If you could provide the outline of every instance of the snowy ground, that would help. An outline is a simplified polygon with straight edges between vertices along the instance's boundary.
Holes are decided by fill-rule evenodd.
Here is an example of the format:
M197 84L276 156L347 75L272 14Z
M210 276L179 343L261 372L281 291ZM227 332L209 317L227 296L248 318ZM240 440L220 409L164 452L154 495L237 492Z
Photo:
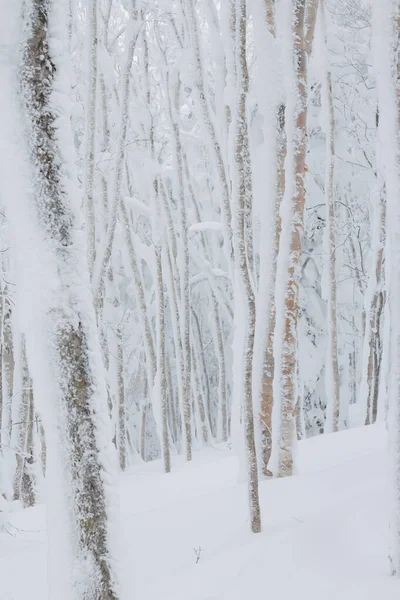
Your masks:
M270 597L274 599L341 600L397 600L400 596L400 581L390 577L387 558L386 459L386 434L383 425L377 425L300 442L300 475L289 479L268 481L261 483L261 499L263 519L263 533L255 536L248 532L246 486L238 483L238 462L226 449L208 449L198 454L190 466L175 458L175 471L167 476L160 474L160 462L135 467L121 477L121 513L123 525L123 561L124 583L128 589L127 600L260 600ZM0 600L43 600L46 596L46 540L44 507L13 513L8 517L15 529L13 535L0 534ZM198 563L194 549L201 548Z

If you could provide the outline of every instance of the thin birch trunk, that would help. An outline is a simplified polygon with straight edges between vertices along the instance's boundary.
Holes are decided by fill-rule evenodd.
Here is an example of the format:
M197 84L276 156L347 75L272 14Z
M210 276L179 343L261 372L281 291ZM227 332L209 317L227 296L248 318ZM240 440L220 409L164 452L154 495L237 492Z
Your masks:
M34 505L34 484L29 466L33 464L33 420L32 416L33 408L33 404L32 383L29 375L24 338L22 337L20 344L20 351L19 366L17 380L21 386L21 391L18 401L19 410L18 415L18 420L13 427L17 429L16 436L16 468L14 476L13 493L14 500L21 500L25 507Z
M363 364L363 369L362 378L366 378L366 384L367 404L365 425L375 422L377 414L378 395L380 375L380 369L382 354L382 342L380 332L380 324L384 303L383 285L384 273L383 262L386 239L386 206L385 197L382 195L380 199L378 214L373 218L377 220L379 228L378 241L377 239L378 246L375 253L373 268L368 287L369 289L367 295L370 299L366 312L368 316L368 321L365 330L365 337L364 344L367 344L367 364Z
M267 468L272 452L272 419L274 398L273 393L273 384L275 372L274 341L276 318L275 292L276 280L276 273L281 230L280 207L285 191L285 170L284 165L287 152L285 130L285 107L282 103L278 108L277 121L277 174L276 195L273 220L274 226L274 236L270 289L267 341L265 351L262 386L260 419L261 423L261 457L262 471L265 476L271 476L272 472Z
M197 351L197 356L201 358L202 371L204 383L206 394L206 408L208 423L210 430L211 434L215 439L216 435L216 431L214 430L212 416L211 405L210 388L210 384L208 372L206 366L204 355L204 351L198 350L203 348L203 340L200 325L199 319L196 312L192 308L192 315L195 326L195 330L197 334L198 345L195 340ZM193 335L194 339L197 337Z
M3 293L3 339L2 362L2 374L3 396L3 422L7 424L8 439L11 440L12 426L12 401L14 393L13 385L14 377L14 351L13 342L12 319L12 311L6 297Z
M86 122L86 146L85 193L86 221L86 232L88 248L88 261L89 271L92 276L94 266L96 251L96 228L94 198L95 153L96 131L96 118L97 106L96 102L97 90L97 47L98 43L97 18L97 0L90 0L88 10L88 31L90 40L89 61L89 75L88 96Z
M126 467L127 449L126 422L125 396L124 373L124 358L122 336L122 332L118 327L117 334L117 383L118 405L118 440L117 445L119 458L119 462L121 471L124 471Z
M389 442L390 520L390 542L389 557L392 575L400 576L400 323L398 307L398 300L400 296L400 241L399 237L400 207L399 203L400 187L400 65L399 57L400 45L400 1L382 0L378 3L372 3L373 53L376 68L379 109L379 139L385 176L387 205L388 267L388 303L390 323L389 361L390 369L388 392L388 414L387 418Z
M236 177L235 194L236 195L234 241L237 285L243 301L243 314L245 331L243 348L236 348L236 352L243 352L243 388L240 392L243 398L243 412L244 430L248 476L248 487L251 528L254 533L261 532L261 520L258 489L258 477L255 441L252 388L252 366L254 350L255 320L255 301L251 281L247 253L246 225L250 222L248 212L251 208L252 186L252 176L250 158L246 108L247 104L248 84L248 78L246 54L246 29L247 25L245 0L237 0L236 5L237 31L237 112L235 116L235 173Z
M183 385L183 403L182 410L186 459L190 461L192 457L192 443L191 404L191 385L190 368L191 355L190 332L190 298L189 265L188 228L186 206L185 201L184 174L182 154L183 154L179 125L177 118L177 114L179 106L179 82L172 86L173 98L168 94L170 119L172 125L175 147L175 157L177 173L177 189L179 201L180 235L180 246L178 250L180 280L181 280L180 315L180 321L182 341L183 361L183 370L181 374Z
M165 473L169 473L171 469L170 449L169 440L168 415L168 404L166 371L165 356L165 310L164 289L161 248L156 248L156 264L158 299L157 313L158 323L158 350L157 354L158 364L158 373L160 392L161 422L162 434L162 454Z
M197 404L198 413L199 413L201 427L202 437L204 444L208 444L208 430L206 422L206 418L204 402L200 381L199 372L199 368L196 353L196 347L192 340L192 374L194 381L194 398Z
M178 428L176 406L177 404L179 408L179 400L175 401L175 391L174 386L172 380L172 369L171 362L169 356L169 352L166 352L165 356L166 364L167 391L167 395L169 414L169 427L173 443L176 444L178 443Z
M277 306L275 343L278 366L275 372L274 395L279 404L280 416L278 476L285 476L293 474L293 446L296 435L295 416L296 403L297 349L297 334L299 303L299 285L301 273L302 239L304 223L305 186L304 185L305 159L307 144L307 75L304 33L304 22L305 0L295 0L291 12L291 36L292 50L291 97L286 108L286 127L287 131L289 167L285 175L285 217L282 222L282 232L278 260L278 276L283 278L276 286L284 294L279 299L281 306Z
M336 228L334 182L335 154L335 121L332 86L332 76L328 58L326 54L325 89L325 100L327 111L326 152L326 169L325 196L327 211L327 220L328 254L329 258L328 267L328 300L327 307L328 317L327 321L328 339L327 368L328 378L326 376L328 401L326 431L331 432L337 432L340 427L340 396L338 351L337 296L336 273ZM325 0L320 0L320 6L324 40L324 50L327 55L327 36L325 6ZM309 44L306 33L306 44Z

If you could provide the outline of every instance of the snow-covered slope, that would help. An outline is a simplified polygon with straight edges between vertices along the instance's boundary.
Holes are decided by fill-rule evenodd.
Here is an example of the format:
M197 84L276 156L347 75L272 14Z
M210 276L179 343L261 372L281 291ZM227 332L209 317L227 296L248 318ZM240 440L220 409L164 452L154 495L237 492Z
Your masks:
M400 581L390 577L387 557L386 458L386 433L383 425L377 425L311 439L300 443L300 475L289 479L265 481L261 485L263 533L255 536L250 533L246 519L247 510L246 485L238 483L238 460L225 448L210 448L196 455L192 464L186 464L175 457L174 472L168 475L161 474L161 464L157 462L133 468L121 478L122 549L125 596L127 600L259 600L271 597L275 600L298 599L323 600L394 600L400 597ZM0 534L0 600L42 600L46 597L46 540L44 507L9 514L9 533Z

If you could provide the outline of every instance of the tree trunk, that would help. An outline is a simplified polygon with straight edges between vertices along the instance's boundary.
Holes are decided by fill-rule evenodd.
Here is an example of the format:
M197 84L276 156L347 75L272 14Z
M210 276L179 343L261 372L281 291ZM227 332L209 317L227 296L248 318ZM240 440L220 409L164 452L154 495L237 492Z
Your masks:
M379 137L382 150L382 161L385 171L387 210L388 257L390 257L390 265L388 281L388 298L390 322L390 354L389 361L390 369L388 399L389 467L390 489L390 551L389 555L392 573L400 576L400 323L398 307L398 299L400 295L400 241L399 234L400 212L399 198L400 194L400 70L399 52L400 46L400 0L382 0L378 3L372 3L373 53L376 67L379 110Z
M282 103L278 109L277 120L277 180L273 222L274 226L274 237L270 289L267 341L265 352L262 386L260 419L261 423L261 457L262 471L265 476L269 476L273 474L268 468L272 450L272 433L273 395L273 384L275 372L274 343L274 337L276 318L275 292L277 263L281 230L280 206L285 192L285 172L284 165L287 152L285 130L285 107Z
M114 476L110 470L114 457L110 444L111 434L107 408L107 393L88 270L79 219L79 198L73 197L78 184L74 179L74 166L69 153L73 152L72 133L69 119L64 116L71 91L66 68L68 31L67 26L68 1L58 0L32 0L25 3L25 26L20 79L24 110L24 123L31 164L33 197L27 195L19 200L19 210L33 215L29 224L33 241L28 243L19 232L18 211L11 207L15 235L21 237L18 251L27 271L32 267L30 243L34 246L35 260L47 267L46 276L29 279L33 310L32 329L26 332L28 359L31 365L36 396L43 402L46 431L52 431L48 438L49 454L48 476L53 483L53 494L57 494L57 515L52 525L67 533L71 547L71 565L63 564L65 574L60 582L60 568L57 564L56 589L50 590L50 595L58 596L61 587L64 596L85 600L117 600L116 581L111 560L110 533L111 504L107 501L112 491L112 485L104 483ZM63 540L58 539L51 553L53 561ZM74 590L68 591L70 581Z
M328 265L328 317L327 321L328 339L327 366L326 373L330 374L326 377L328 405L327 410L327 420L325 431L330 432L337 432L340 427L340 395L337 339L338 335L337 314L336 258L336 231L334 181L335 147L335 122L332 87L332 78L328 55L325 59L327 64L325 75L325 101L327 112L326 151L326 170L325 193L327 212L327 231L329 260ZM327 37L325 6L325 0L320 0L321 13L324 39L324 49L327 55Z
M366 312L368 319L365 330L365 336L364 343L368 347L364 350L362 380L362 389L366 389L367 403L365 424L368 425L376 420L377 413L378 395L380 375L380 368L382 356L382 342L380 332L380 326L381 316L384 305L384 295L382 290L383 286L384 274L383 261L386 236L386 203L385 192L383 189L377 213L374 217L375 228L380 228L376 235L377 239L377 245L374 258L373 268L368 285L367 294L369 301Z
M168 413L168 395L166 374L165 353L165 311L164 288L162 269L162 256L160 248L156 248L156 269L157 275L158 307L158 372L160 396L162 445L162 454L165 473L169 473L171 469L170 449L169 442Z
M292 12L292 29L290 42L293 46L292 71L290 76L292 85L291 96L287 103L286 112L286 125L288 148L287 169L285 175L285 185L286 193L282 214L284 214L278 259L277 282L277 306L275 336L277 363L275 368L274 393L280 412L279 453L278 476L285 476L293 474L293 446L295 438L296 381L297 369L297 334L299 303L299 285L301 274L302 240L304 223L305 185L304 187L305 158L307 143L307 83L306 56L304 44L304 20L305 0L294 0Z
M16 468L14 476L14 490L13 494L14 500L21 500L25 507L33 506L35 497L35 487L33 477L32 467L34 459L33 440L33 421L34 415L32 383L29 375L24 336L20 343L20 354L18 374L18 381L21 387L21 392L17 401L19 407L18 420L14 425L16 441Z
M117 383L118 405L118 440L117 445L118 449L119 461L121 471L124 471L126 467L126 456L127 452L126 447L126 421L125 398L124 371L124 358L122 336L122 332L118 327L117 334Z
M237 113L235 117L235 130L234 151L235 161L235 201L235 221L234 236L236 283L241 297L237 299L235 310L244 310L240 317L244 319L245 334L243 348L235 348L236 352L243 353L243 387L240 391L243 401L243 412L244 430L248 475L248 485L251 528L254 533L261 532L261 520L258 489L258 476L254 426L252 387L252 367L254 352L255 318L255 300L251 282L247 252L246 230L251 220L248 213L252 204L252 176L250 156L246 108L247 104L248 84L248 78L246 52L246 29L247 25L245 0L237 0L236 5L237 31Z
M97 0L89 0L88 15L88 31L90 40L89 59L89 77L88 96L86 120L86 152L85 187L86 230L88 249L88 263L90 275L92 275L95 261L96 245L96 236L95 217L94 194L95 154L96 128L97 65L97 47L98 43L97 20Z

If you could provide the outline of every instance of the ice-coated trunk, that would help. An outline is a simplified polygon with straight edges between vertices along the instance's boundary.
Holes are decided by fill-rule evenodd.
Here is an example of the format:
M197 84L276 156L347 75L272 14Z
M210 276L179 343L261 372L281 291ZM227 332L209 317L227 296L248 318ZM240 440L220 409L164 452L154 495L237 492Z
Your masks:
M243 374L241 378L241 389L234 392L240 398L243 409L243 416L244 436L248 477L248 487L251 528L254 533L261 532L261 518L259 501L257 460L255 442L252 388L252 373L254 350L255 322L255 300L251 282L247 252L246 226L251 220L248 213L252 205L252 176L246 108L247 107L248 79L246 52L247 23L246 14L246 0L237 0L236 5L237 28L236 32L237 50L237 82L234 149L235 170L234 187L234 224L235 274L236 286L239 296L235 304L241 308L244 328L243 347L236 346L234 351L240 353L243 367Z
M50 493L50 596L87 600L116 600L118 596L114 566L111 530L115 525L112 521L111 481L114 473L115 457L111 447L111 433L107 407L107 394L85 250L85 243L80 226L80 199L76 194L77 184L72 157L73 145L68 110L70 93L68 54L68 0L31 0L24 3L24 32L20 73L21 96L23 100L23 124L30 160L32 194L26 193L15 197L9 207L12 224L18 248L18 264L26 267L18 272L21 287L30 291L31 312L34 316L26 333L27 352L36 398L40 398L45 421L48 449L48 481L53 483ZM29 279L29 271L37 261L42 267L42 275ZM18 215L22 213L31 215L24 228L20 227ZM56 495L56 512L51 502L52 495Z
M400 220L400 85L400 64L399 60L400 34L400 0L383 0L372 4L373 52L377 77L377 85L379 108L379 136L381 165L384 170L386 184L388 253L387 251L388 295L390 326L390 365L388 399L388 420L390 471L390 561L393 574L400 576L400 321L398 307L398 299L400 295L400 240L399 236Z
M340 427L340 396L338 350L337 297L336 272L336 230L335 207L334 175L335 163L335 122L332 85L332 75L327 54L325 58L326 62L324 88L324 102L326 114L326 161L325 198L327 213L327 233L328 269L327 286L328 290L327 307L327 322L328 340L326 374L325 380L327 388L326 390L328 401L325 432L337 432ZM327 36L325 6L325 0L320 0L321 21L323 26L324 44L324 52L327 53Z
M302 240L304 220L305 188L304 184L305 162L307 143L307 85L306 56L304 44L304 22L305 0L295 0L288 16L291 26L286 36L287 49L290 53L286 61L290 70L287 77L288 90L286 112L287 156L285 178L285 196L282 203L282 228L277 267L275 347L275 358L274 396L279 416L278 476L286 476L293 474L294 448L296 433L295 413L297 397L296 387L297 369L297 335L299 304L299 287L301 272Z

